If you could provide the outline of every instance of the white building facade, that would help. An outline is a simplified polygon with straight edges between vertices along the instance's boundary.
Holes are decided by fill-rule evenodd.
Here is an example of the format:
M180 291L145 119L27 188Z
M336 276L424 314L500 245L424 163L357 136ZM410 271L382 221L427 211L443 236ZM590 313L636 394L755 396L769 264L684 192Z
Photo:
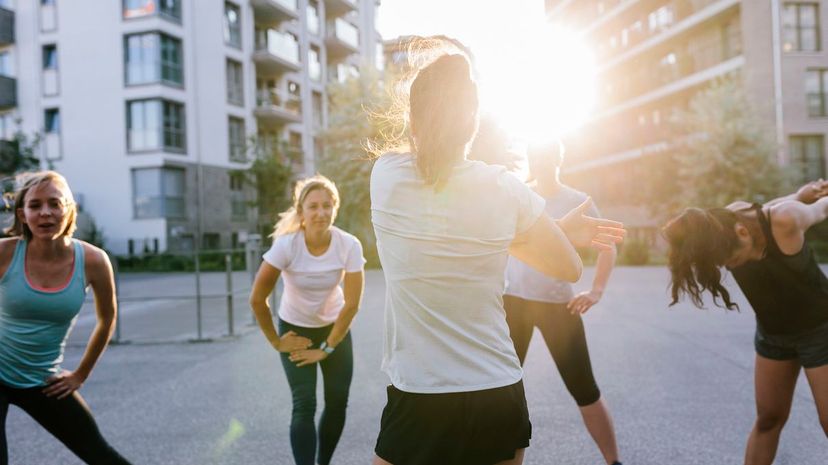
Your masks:
M118 0L81 6L68 0L16 1L0 0L0 139L12 137L15 130L42 136L38 149L44 167L56 169L67 177L82 209L92 217L103 234L106 247L116 254L190 250L198 244L205 249L234 247L256 228L255 193L241 172L249 166L251 140L278 144L290 154L296 175L313 173L315 155L323 147L319 136L326 123L326 83L349 76L364 64L374 64L381 42L375 26L377 0Z

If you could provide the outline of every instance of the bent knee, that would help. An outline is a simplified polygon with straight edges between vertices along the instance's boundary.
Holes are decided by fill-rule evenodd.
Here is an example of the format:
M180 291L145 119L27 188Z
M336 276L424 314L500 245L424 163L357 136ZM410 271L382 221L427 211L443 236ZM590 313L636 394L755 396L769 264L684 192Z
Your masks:
M767 432L777 430L782 428L788 419L788 413L782 413L760 412L756 420L756 428L761 432Z

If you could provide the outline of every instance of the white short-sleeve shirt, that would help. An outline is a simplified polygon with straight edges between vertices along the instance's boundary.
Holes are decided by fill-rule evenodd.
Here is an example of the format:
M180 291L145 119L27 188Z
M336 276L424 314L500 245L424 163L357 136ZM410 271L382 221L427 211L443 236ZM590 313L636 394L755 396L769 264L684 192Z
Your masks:
M362 271L365 263L361 244L356 237L336 227L331 227L331 242L326 252L319 256L312 255L307 248L303 230L277 237L272 246L263 256L264 261L281 271L281 275L284 281L284 290L278 312L279 318L294 325L306 327L322 327L332 324L337 318L344 304L344 295L340 285L345 273Z
M407 392L432 393L475 391L514 384L522 378L522 370L511 340L502 304L507 250L515 235L531 227L543 213L544 200L504 168L466 160L454 168L445 186L438 191L424 183L417 172L412 154L386 154L376 161L371 178L372 220L376 234L378 251L386 280L385 333L383 368L395 387Z
M528 300L549 303L568 303L574 296L572 285L568 282L548 277L515 257L510 255L506 269L506 289L505 294ZM588 198L586 194L567 186L562 186L560 190L553 195L546 197L546 212L553 218L560 218L566 215L572 209L577 207ZM594 217L601 217L597 208L594 204L588 209L587 214Z

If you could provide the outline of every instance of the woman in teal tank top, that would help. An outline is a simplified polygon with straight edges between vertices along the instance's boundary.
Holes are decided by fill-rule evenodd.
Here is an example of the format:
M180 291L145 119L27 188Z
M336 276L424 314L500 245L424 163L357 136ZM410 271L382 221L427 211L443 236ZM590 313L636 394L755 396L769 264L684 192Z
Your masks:
M0 239L0 423L0 465L8 465L5 420L9 405L15 405L24 410L85 462L97 464L129 464L103 438L87 406L77 391L88 377L110 339L115 324L116 304L112 269L106 254L98 248L73 238L77 209L66 180L55 171L23 174L15 198L15 216L13 225L5 231L11 238ZM73 371L60 369L65 342L84 301L88 287L92 288L95 298L97 323L78 367Z

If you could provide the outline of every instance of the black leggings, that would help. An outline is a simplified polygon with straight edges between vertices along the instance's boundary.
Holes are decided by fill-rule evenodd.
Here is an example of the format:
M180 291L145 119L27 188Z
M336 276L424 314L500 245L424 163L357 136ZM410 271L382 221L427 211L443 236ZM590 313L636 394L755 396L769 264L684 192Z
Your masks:
M110 446L102 436L88 407L77 391L62 400L42 394L43 387L19 389L0 384L0 421L3 425L0 429L0 465L8 465L8 455L5 428L6 417L9 405L15 405L22 409L65 445L82 460L88 464L119 465L130 463Z
M533 334L534 326L539 329L562 378L569 392L580 407L591 405L600 399L600 393L593 375L582 320L579 314L572 315L565 304L546 303L526 300L514 296L504 295L504 304L511 337L522 366Z

